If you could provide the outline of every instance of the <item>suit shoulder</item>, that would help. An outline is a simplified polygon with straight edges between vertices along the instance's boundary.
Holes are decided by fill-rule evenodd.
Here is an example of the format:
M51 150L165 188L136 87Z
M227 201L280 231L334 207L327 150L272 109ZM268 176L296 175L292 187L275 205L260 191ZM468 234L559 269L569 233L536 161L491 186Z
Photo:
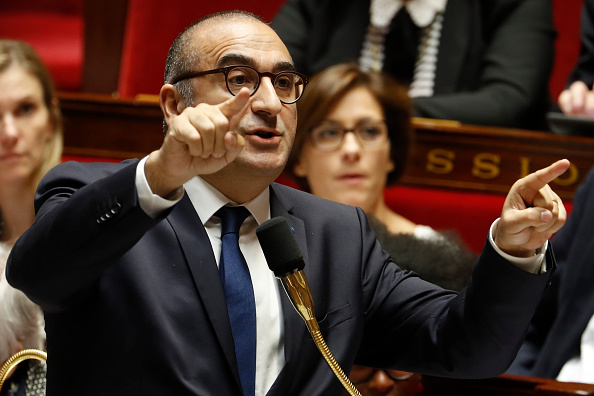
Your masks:
M295 212L309 213L313 212L317 214L325 212L330 216L334 218L338 216L351 216L356 215L357 211L363 213L361 209L348 205L321 198L312 194L281 184L273 183L272 188L273 192L278 199L282 202L286 209L292 208Z
M138 163L139 159L129 159L118 163L110 162L88 162L68 161L60 164L50 170L43 178L40 184L40 188L46 185L52 185L56 183L63 183L65 182L83 185L90 183L96 180L110 175L126 167Z
M43 177L38 186L35 197L35 208L37 212L44 203L49 199L55 196L70 196L76 191L92 185L101 180L107 180L108 177L116 174L120 175L113 180L112 185L124 186L126 180L132 181L135 176L137 159L126 160L119 163L101 162L85 162L68 161L58 165L52 169ZM97 186L98 191L105 191L104 186Z

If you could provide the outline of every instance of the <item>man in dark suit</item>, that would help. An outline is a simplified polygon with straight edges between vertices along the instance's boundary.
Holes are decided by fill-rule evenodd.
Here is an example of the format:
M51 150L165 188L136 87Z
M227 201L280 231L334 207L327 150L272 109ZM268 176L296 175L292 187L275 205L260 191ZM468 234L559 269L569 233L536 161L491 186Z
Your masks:
M594 339L594 289L592 285L594 267L589 253L593 247L593 234L594 208L592 204L594 197L594 171L591 171L586 180L577 191L574 201L574 208L566 225L554 238L559 267L552 280L552 286L548 289L538 310L525 342L509 371L513 374L526 375L549 378L557 378L561 381L594 383L594 373L592 366Z
M449 376L482 377L501 374L512 360L554 268L554 259L546 240L563 225L566 215L561 201L546 184L570 166L564 159L517 182L511 189L500 219L494 225L473 277L473 285L460 294L443 290L399 269L381 249L360 209L333 203L273 182L284 167L294 139L297 116L294 104L306 81L294 72L289 52L273 30L249 13L230 12L208 16L183 31L170 48L160 100L167 129L161 148L143 159L113 164L66 163L53 169L39 186L36 201L37 221L14 246L7 267L8 282L21 289L45 310L48 341L48 395L242 395L245 362L238 360L225 295L217 269L221 240L220 207L244 205L251 213L239 231L239 245L249 268L257 318L254 395L340 395L342 390L265 263L264 255L255 237L255 227L272 216L285 216L303 253L321 331L338 362L347 372L353 363Z
M414 116L441 119L455 120L465 123L519 128L546 129L545 114L550 106L547 87L553 64L555 35L550 0L435 0L431 1L407 0L402 1L356 0L287 0L271 24L287 46L299 71L310 75L334 64L359 61L369 43L370 26L376 18L385 21L383 44L383 70L411 88ZM433 87L430 91L415 90L416 84ZM398 4L403 5L391 19L386 20ZM422 49L430 48L429 57L424 57Z

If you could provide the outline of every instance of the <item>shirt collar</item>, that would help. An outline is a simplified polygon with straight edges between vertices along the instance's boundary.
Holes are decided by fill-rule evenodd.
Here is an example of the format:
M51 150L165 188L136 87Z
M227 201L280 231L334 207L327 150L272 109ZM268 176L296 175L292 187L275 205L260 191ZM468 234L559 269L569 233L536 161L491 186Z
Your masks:
M200 177L196 176L184 184L184 188L201 220L204 225L214 214L218 209L227 204L231 206L237 206L237 203L232 201L210 184ZM261 224L270 218L270 203L269 186L260 194L251 200L243 204L250 212L258 224Z
M423 28L429 26L435 18L436 14L444 11L448 0L410 0L406 2L402 0L372 0L370 10L371 22L374 26L386 28L400 9L405 6L412 20L418 27Z

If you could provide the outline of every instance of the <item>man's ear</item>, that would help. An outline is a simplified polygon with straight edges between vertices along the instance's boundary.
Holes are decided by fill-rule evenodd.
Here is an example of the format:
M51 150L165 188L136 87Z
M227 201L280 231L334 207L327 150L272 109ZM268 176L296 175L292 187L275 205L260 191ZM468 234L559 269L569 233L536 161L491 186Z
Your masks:
M159 103L164 116L165 122L169 125L171 120L180 114L183 109L185 108L184 104L183 99L178 90L173 85L169 84L162 85L159 95Z

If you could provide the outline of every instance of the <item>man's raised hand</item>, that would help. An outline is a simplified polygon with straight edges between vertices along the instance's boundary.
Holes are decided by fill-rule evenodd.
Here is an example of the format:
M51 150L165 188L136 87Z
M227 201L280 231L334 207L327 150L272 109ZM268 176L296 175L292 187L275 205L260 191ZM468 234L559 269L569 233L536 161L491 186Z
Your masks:
M175 92L171 91L161 94L161 106L164 110L166 121L168 125L167 133L160 149L151 153L145 167L145 174L152 191L159 196L167 197L179 190L184 183L196 175L214 173L221 169L234 160L244 147L244 137L230 129L230 119L244 109L250 98L249 90L243 88L238 94L219 104L213 105L202 103L194 107L185 108L180 114L175 111L178 102L166 103L173 100Z
M567 170L570 165L569 161L564 159L556 162L545 168L528 175L514 183L505 201L501 216L493 235L496 245L505 252L516 257L529 257L534 255L534 251L540 247L556 232L564 225L567 215L561 199L553 191L548 184Z
M594 91L583 82L581 81L576 81L571 84L569 88L564 90L559 96L558 101L559 106L564 113L567 114L581 117L594 118Z

